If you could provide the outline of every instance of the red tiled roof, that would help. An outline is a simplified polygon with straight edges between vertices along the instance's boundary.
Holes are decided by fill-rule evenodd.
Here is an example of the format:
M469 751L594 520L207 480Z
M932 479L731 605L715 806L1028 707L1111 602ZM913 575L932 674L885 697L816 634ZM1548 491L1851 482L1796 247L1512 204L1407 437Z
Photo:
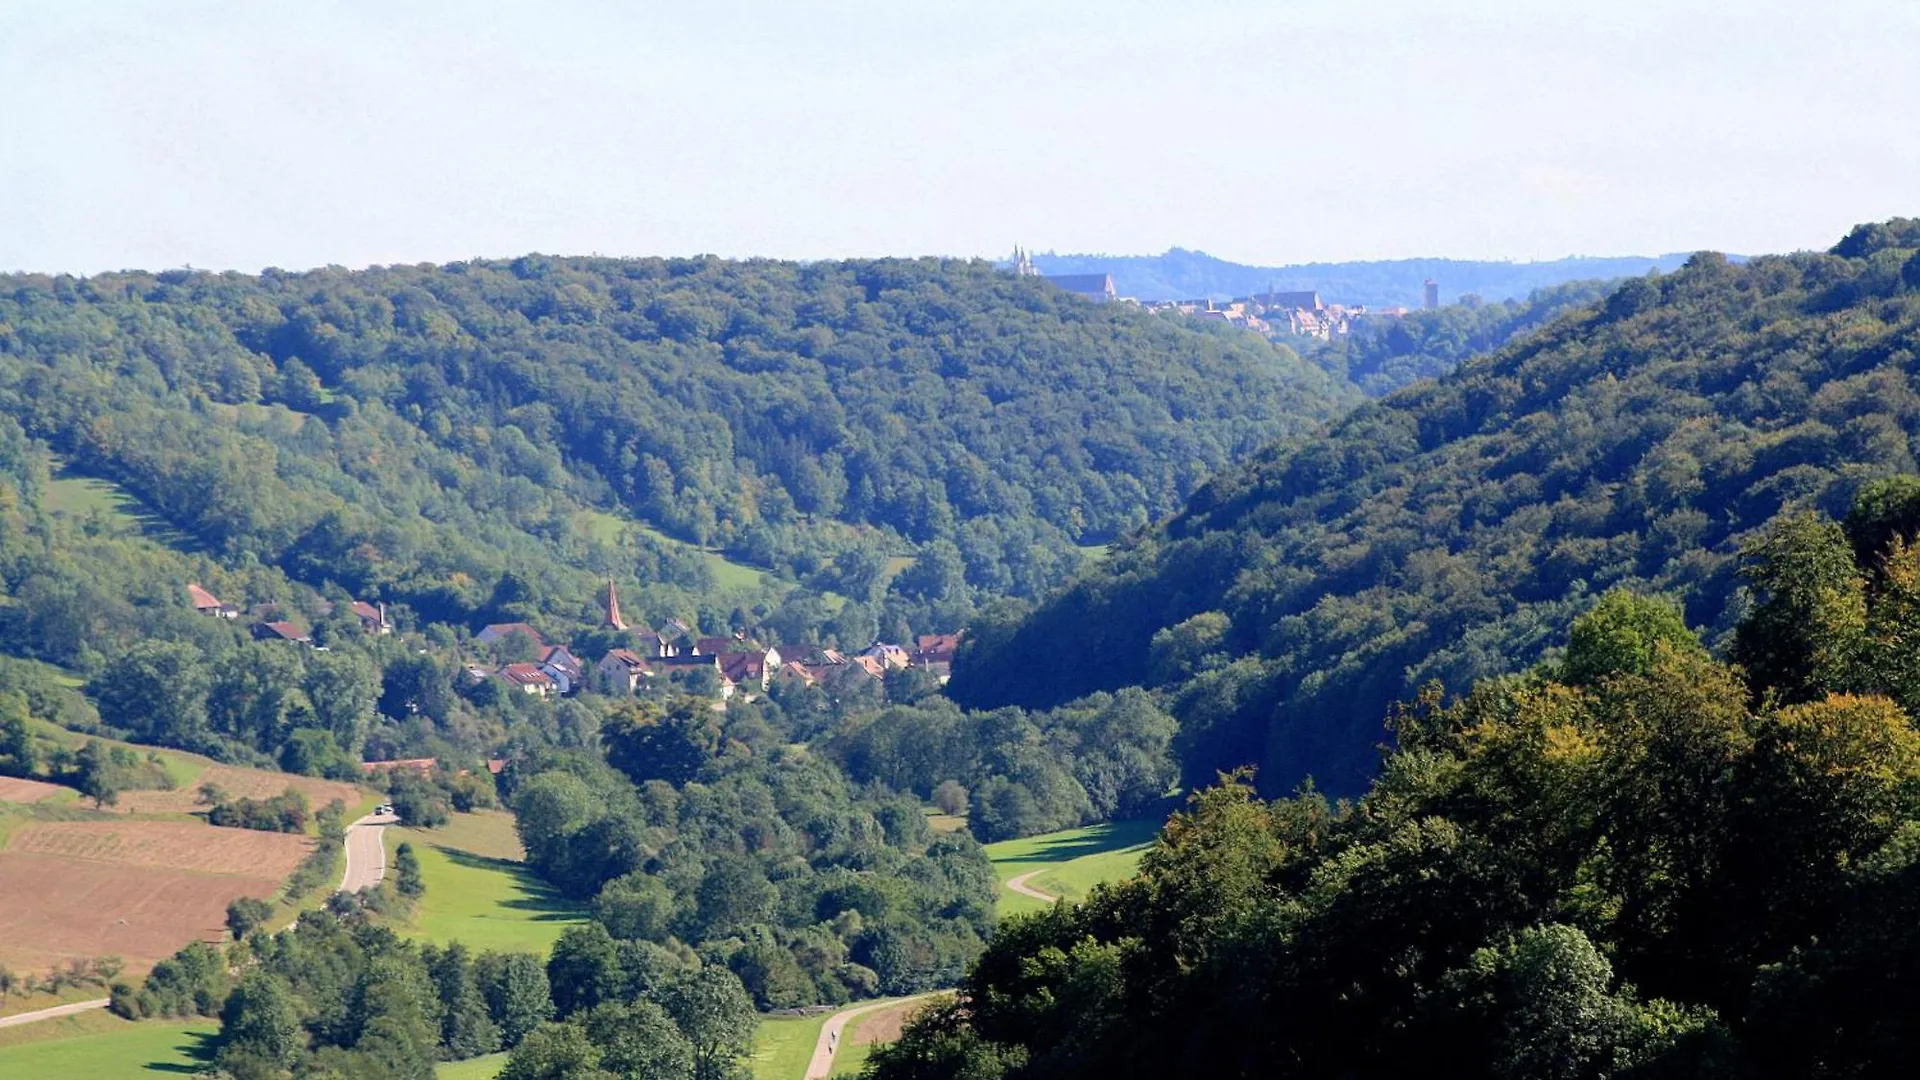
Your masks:
M923 653L952 652L958 648L962 634L953 633L951 634L927 634L917 636L915 642L917 651Z
M275 621L262 624L264 628L284 640L299 642L308 640L308 636L293 623L284 621Z
M759 680L765 676L765 656L759 653L732 652L723 654L718 657L721 673L736 683L749 680Z
M501 677L518 685L527 686L556 685L552 677L536 665L527 663L515 663L504 666L500 672Z
M516 631L525 634L538 646L546 644L545 638L535 628L523 622L513 622L500 624L490 624L482 629L481 635L490 633L497 637L505 637Z
M197 584L188 584L187 589L192 606L197 610L222 608L223 604L208 591Z
M375 605L362 601L354 601L351 606L353 613L362 619L377 622L382 619L381 612Z
M505 759L499 758L491 758L485 763L490 774L498 775L504 768L506 764Z
M623 648L617 648L609 651L605 659L611 659L629 668L646 667L646 659L631 650Z

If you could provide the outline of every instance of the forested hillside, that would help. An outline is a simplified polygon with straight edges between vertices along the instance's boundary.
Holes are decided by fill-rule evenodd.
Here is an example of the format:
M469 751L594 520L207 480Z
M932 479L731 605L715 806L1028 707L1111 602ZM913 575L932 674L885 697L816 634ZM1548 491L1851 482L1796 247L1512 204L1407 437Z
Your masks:
M1026 618L1005 609L980 622L949 690L966 706L1048 706L1096 690L1157 686L1177 718L1188 781L1206 782L1217 769L1259 762L1263 789L1282 792L1310 773L1334 791L1354 791L1373 770L1385 707L1432 678L1454 687L1533 663L1605 589L1621 584L1680 597L1688 619L1717 641L1739 616L1733 555L1742 540L1784 508L1842 509L1866 480L1914 467L1913 435L1919 431L1920 223L1902 220L1858 229L1830 252L1759 258L1741 265L1701 254L1672 276L1629 280L1605 298L1435 382L1414 386L1354 411L1324 437L1283 441L1209 483L1165 526L1129 537L1104 566ZM1032 665L1030 656L1069 642L1075 665Z
M1329 418L1351 393L1290 353L1251 336L1174 325L1121 307L1099 307L971 261L818 263L526 258L502 262L264 274L122 273L90 278L11 276L0 291L0 411L84 472L116 481L206 549L457 620L484 609L509 569L530 602L556 612L578 604L580 571L703 586L695 569L659 567L676 552L629 528L618 547L648 553L640 566L592 545L582 512L611 512L864 602L888 589L963 619L967 594L1043 594L1079 568L1079 550L1170 512L1211 472L1274 437ZM888 559L924 553L917 569L890 582Z
M1476 261L1438 258L1295 264L1267 267L1238 264L1197 251L1175 248L1154 256L1115 256L1092 254L1035 254L1032 259L1043 274L1112 273L1119 294L1145 300L1224 298L1274 290L1318 290L1327 302L1351 305L1417 307L1422 303L1424 282L1431 278L1442 286L1442 299L1450 303L1471 293L1489 301L1521 300L1534 291L1576 281L1641 276L1652 270L1671 271L1683 264L1686 254L1666 254L1650 257L1573 257L1541 262Z
M1167 825L1136 878L1002 927L962 987L963 1002L935 1009L873 1058L869 1080L1061 1080L1172 1076L1318 1078L1483 1077L1504 1080L1859 1078L1911 1076L1920 1056L1914 980L1920 911L1920 670L1912 645L1920 631L1920 479L1904 477L1869 486L1843 525L1813 512L1779 518L1743 551L1742 568L1756 595L1724 661L1712 658L1668 602L1617 590L1574 623L1562 661L1483 682L1451 704L1432 691L1393 716L1398 745L1365 798L1337 805L1316 791L1263 803L1238 778L1201 793Z
M1447 374L1474 355L1492 351L1576 308L1583 307L1611 292L1616 282L1580 281L1536 290L1522 299L1487 302L1473 296L1437 308L1412 311L1398 318L1360 320L1349 333L1320 341L1308 339L1301 342L1301 354L1337 377L1352 383L1369 395L1380 396L1423 378L1434 378Z

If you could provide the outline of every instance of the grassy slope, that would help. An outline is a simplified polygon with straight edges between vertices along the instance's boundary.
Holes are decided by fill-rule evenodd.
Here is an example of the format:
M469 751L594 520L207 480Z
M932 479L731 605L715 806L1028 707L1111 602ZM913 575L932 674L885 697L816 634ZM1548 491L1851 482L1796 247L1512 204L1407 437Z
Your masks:
M460 941L476 951L489 949L535 951L544 954L567 927L586 921L584 911L555 894L520 863L522 856L510 813L492 811L457 815L442 829L392 828L385 833L389 856L400 842L411 842L419 859L426 889L408 925L400 928L404 935L441 941Z
M821 1029L830 1014L824 1013L818 1016L802 1018L763 1017L754 1039L750 1067L754 1080L801 1080L809 1063Z
M1161 825L1157 819L1108 823L986 845L986 851L1001 882L1030 871L1041 870L1029 883L1032 888L1071 900L1082 899L1094 884L1130 877ZM1001 889L998 908L1003 915L1039 911L1046 906L1039 901Z
M0 1076L11 1078L57 1078L68 1080L130 1080L167 1073L190 1074L207 1063L218 1024L210 1020L129 1022L100 1011L0 1031Z
M507 1063L508 1055L503 1052L460 1061L440 1063L435 1068L435 1080L494 1080Z

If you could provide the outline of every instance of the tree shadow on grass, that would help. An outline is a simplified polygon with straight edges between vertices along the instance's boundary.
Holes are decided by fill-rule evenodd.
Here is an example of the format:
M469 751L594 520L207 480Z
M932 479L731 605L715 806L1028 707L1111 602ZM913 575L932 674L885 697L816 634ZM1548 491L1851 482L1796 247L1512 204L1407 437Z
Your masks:
M192 1075L200 1073L213 1062L218 1045L218 1033L214 1031L185 1032L183 1042L176 1045L174 1049L190 1059L192 1063L160 1062L151 1062L143 1065L143 1071Z
M1078 836L1058 838L1035 845L1030 854L1021 855L1020 862L1062 862L1077 858L1136 847L1151 841L1157 834L1161 823L1153 820L1135 820L1109 823L1091 827Z
M552 887L538 878L521 862L479 855L466 851L436 844L435 849L452 863L463 868L506 875L512 879L519 894L501 899L498 903L503 908L533 913L527 921L569 921L581 919L585 913L581 906L568 900Z

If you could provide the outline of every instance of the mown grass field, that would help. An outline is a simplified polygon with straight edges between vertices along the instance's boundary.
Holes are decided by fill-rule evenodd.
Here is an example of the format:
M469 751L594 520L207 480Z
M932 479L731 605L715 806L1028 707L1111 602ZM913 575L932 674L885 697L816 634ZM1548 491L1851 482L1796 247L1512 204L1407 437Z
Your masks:
M802 1080L823 1026L830 1013L823 1013L818 1016L801 1018L763 1017L755 1036L749 1065L755 1080Z
M1156 819L1101 824L986 845L986 851L1003 886L999 896L999 911L1004 915L1042 910L1047 906L1038 900L1004 889L1005 881L1030 871L1041 871L1027 883L1033 888L1074 902L1084 898L1095 884L1131 877L1162 824Z
M112 481L75 474L61 470L48 483L42 499L42 507L51 513L82 521L97 515L100 523L115 533L144 534L158 543L181 550L193 550L198 546L193 538L154 513L136 497Z
M507 1063L508 1057L507 1053L497 1053L457 1062L444 1062L435 1066L435 1080L494 1080Z
M211 1063L212 1039L219 1027L213 1020L129 1022L100 1011L0 1031L0 1077L40 1080L147 1080L160 1075L188 1075Z
M411 842L420 862L425 891L407 924L398 928L405 935L443 942L460 941L476 952L489 949L546 952L566 928L586 921L586 913L538 880L521 862L522 854L510 814L503 811L457 814L441 829L389 828L384 835L390 859L400 842Z

